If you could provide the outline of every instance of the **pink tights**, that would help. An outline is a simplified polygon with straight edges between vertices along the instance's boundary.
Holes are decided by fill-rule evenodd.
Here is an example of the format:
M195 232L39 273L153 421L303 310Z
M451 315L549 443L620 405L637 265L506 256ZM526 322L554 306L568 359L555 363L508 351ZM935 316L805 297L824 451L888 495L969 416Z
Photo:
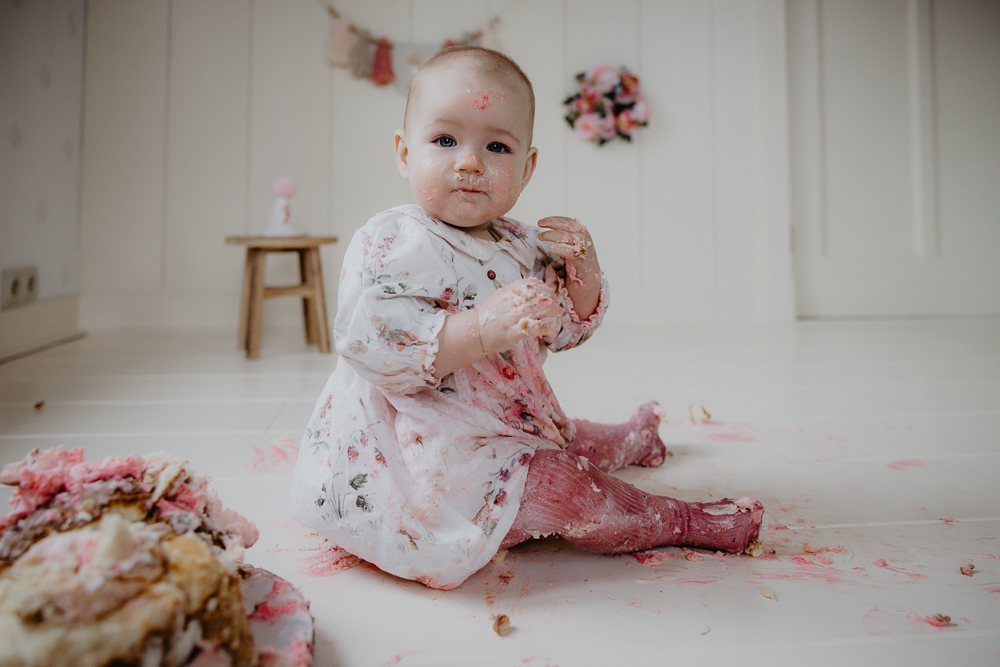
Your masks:
M508 547L531 538L556 534L581 547L604 553L621 553L668 545L679 545L738 553L744 551L757 539L764 510L760 502L747 498L735 500L727 499L711 503L691 503L646 493L606 473L629 464L657 465L663 461L665 449L657 434L660 419L658 405L651 403L641 407L629 421L620 425L604 425L577 421L577 436L568 450L538 450L531 461L520 508L513 524L502 545Z

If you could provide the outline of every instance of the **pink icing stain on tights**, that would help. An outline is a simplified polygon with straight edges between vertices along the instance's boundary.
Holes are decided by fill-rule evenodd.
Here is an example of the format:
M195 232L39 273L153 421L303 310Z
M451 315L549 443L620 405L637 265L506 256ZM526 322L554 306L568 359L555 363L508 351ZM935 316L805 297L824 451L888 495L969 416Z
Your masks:
M673 545L741 553L757 539L764 510L758 501L750 501L747 509L728 499L711 503L688 503L664 496L649 494L605 473L585 459L562 450L538 450L531 461L520 508L503 545L507 547L533 537L556 534L583 548L606 553L622 553L647 550L652 547Z

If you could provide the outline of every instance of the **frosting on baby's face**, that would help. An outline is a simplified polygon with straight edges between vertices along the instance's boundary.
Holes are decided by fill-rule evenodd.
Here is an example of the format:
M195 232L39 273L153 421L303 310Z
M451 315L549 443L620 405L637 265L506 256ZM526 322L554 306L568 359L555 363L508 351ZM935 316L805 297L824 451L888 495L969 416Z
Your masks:
M507 213L514 205L534 170L538 150L530 147L531 131L527 93L522 84L510 76L490 76L455 63L427 73L413 107L408 114L405 130L395 133L397 164L402 176L408 180L414 201L433 217L478 236L485 236L488 222Z

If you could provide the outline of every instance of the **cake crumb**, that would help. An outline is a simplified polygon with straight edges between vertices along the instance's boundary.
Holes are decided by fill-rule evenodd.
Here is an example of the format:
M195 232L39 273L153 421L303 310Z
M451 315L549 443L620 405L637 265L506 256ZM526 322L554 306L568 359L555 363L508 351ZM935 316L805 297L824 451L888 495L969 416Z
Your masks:
M711 415L701 405L691 404L689 410L691 421L696 424L700 424L708 422L711 418Z
M950 617L939 613L924 619L927 623L936 627L954 627Z
M971 577L973 576L973 572L975 568L974 564L970 562L960 568L961 574Z
M764 584L759 591L759 593L762 597L773 600L777 600L776 599L775 595L770 587Z
M503 637L510 629L510 619L506 614L497 615L493 624L493 631L499 636Z

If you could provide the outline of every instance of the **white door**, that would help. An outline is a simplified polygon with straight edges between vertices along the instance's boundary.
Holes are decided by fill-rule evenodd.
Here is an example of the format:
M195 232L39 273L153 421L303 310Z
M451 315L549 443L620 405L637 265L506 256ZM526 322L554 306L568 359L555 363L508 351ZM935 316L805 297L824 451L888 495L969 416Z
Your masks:
M799 317L1000 314L1000 2L989 0L789 0L788 7L792 192L797 306Z

